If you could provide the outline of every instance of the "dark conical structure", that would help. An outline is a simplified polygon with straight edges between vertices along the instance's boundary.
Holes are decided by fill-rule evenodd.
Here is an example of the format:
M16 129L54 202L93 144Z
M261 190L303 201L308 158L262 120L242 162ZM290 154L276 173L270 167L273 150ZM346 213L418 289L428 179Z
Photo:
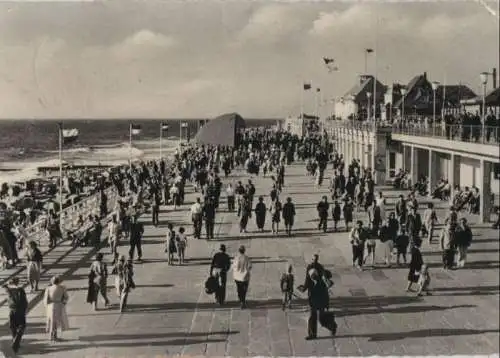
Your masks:
M236 146L239 144L240 138L239 131L245 128L245 121L238 113L231 113L229 114L225 114L209 121L199 130L194 140L196 143L213 145Z

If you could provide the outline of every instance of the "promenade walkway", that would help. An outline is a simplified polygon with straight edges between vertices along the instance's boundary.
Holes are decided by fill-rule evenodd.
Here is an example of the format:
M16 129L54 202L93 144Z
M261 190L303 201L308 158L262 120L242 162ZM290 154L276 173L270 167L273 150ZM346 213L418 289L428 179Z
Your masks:
M183 225L191 232L190 218L187 211L197 195L189 190L185 206L175 212L169 207L162 207L159 229L150 225L150 216L145 214L144 263L135 265L137 288L130 294L128 312L118 313L115 291L109 289L109 296L114 304L111 308L95 312L85 303L88 268L93 257L88 249L78 248L59 261L48 265L45 282L54 274L62 274L70 295L68 306L71 329L62 336L66 340L51 346L44 331L44 308L37 297L31 297L33 307L29 314L27 331L19 357L152 357L158 355L221 356L289 356L490 354L499 352L499 290L498 231L473 225L474 238L466 269L445 272L440 266L440 256L437 245L423 247L424 261L431 264L433 296L419 298L404 292L407 268L377 266L360 272L351 267L351 251L346 233L318 233L316 204L328 190L315 188L313 178L305 176L304 165L288 166L282 199L290 195L298 208L294 237L270 235L270 222L266 223L267 233L255 233L254 217L249 225L250 232L240 236L237 215L223 211L218 214L215 241L189 240L187 251L188 262L183 266L168 266L164 252L164 234L167 221L177 226ZM305 341L307 313L306 301L298 301L290 311L282 312L279 278L287 262L293 263L297 282L303 282L306 264L314 253L320 253L320 262L333 272L332 304L339 322L338 336L334 338L320 328L318 341ZM241 310L237 304L236 288L230 276L228 280L228 306L218 307L212 297L204 293L204 282L208 274L211 257L222 242L232 256L240 245L245 245L254 265L249 292L249 310ZM258 195L268 195L272 180L259 177L254 179ZM400 192L384 191L391 207ZM9 339L5 330L2 346L5 355L9 357ZM247 175L240 172L229 179L246 180ZM119 252L126 253L129 247L124 243ZM376 250L379 261L383 250ZM365 213L359 213L358 218L365 219Z

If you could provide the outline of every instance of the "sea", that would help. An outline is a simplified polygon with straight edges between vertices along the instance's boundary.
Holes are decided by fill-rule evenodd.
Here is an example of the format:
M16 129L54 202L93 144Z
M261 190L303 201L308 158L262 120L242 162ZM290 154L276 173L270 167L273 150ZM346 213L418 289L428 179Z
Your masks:
M79 129L79 135L76 141L63 147L63 161L69 164L80 165L115 165L128 162L129 158L142 159L159 158L161 150L163 156L175 150L179 142L182 122L186 122L189 130L183 129L182 134L184 141L188 130L192 139L195 135L199 128L201 119L137 120L109 119L95 119L93 120L73 120L63 121L63 128L68 129ZM17 120L0 120L0 182L22 181L36 176L37 168L45 166L57 166L59 162L58 139L58 125L60 120ZM277 119L245 119L246 127L272 126L277 123ZM129 144L129 129L131 123L141 126L141 133L133 138L131 148ZM168 131L164 132L160 150L160 126L161 122L169 124Z

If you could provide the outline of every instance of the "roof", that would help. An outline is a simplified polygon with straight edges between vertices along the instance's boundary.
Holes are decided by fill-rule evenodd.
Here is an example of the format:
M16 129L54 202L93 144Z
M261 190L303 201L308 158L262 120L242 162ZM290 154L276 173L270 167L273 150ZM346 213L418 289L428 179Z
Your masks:
M436 96L439 102L442 102L443 97L446 102L446 106L458 106L462 100L470 99L476 97L476 95L468 86L459 84L460 85L451 85L439 86L436 91Z
M498 88L493 89L486 94L485 99L486 105L491 106L500 106L500 87L496 87ZM482 95L467 99L463 99L460 103L465 104L473 105L482 104L483 99Z
M238 145L239 137L239 133L241 129L245 128L245 121L238 113L231 113L229 114L225 114L209 121L199 130L194 139L195 142L201 144L217 145L230 146L234 146Z
M428 84L430 85L427 79L426 73L423 74L419 75L418 75L412 78L412 79L408 84L406 87L407 91L406 95L405 96L405 107L409 107L410 106L409 99L411 100L411 95L415 93L415 88L419 87L421 85ZM402 103L402 98L400 98L394 103L394 107L400 107Z
M351 88L343 97L347 99L350 97L356 102L363 102L367 101L367 93L369 92L373 94L374 81L376 81L376 92L377 100L383 100L386 90L386 86L379 81L375 80L373 76L360 76L360 80L358 84Z

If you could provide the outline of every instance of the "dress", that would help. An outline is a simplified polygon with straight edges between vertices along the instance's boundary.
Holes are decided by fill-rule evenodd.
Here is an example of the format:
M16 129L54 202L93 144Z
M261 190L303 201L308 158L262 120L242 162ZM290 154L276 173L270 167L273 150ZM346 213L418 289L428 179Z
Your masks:
M33 250L29 249L26 255L27 261L28 261L27 266L27 276L28 282L39 281L40 279L41 267L42 259L42 255L39 249L37 248Z
M69 324L65 306L68 299L66 288L62 285L50 285L45 291L44 299L44 303L46 307L46 331L51 335L55 334L58 328L63 331L69 329Z

